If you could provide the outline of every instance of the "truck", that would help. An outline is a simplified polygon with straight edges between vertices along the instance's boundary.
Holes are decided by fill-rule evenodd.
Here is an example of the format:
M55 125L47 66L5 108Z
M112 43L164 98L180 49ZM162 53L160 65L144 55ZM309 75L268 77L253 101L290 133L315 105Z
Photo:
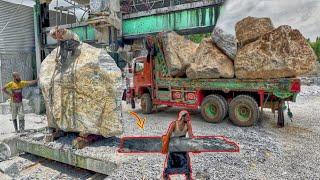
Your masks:
M224 120L228 116L232 123L238 126L246 127L255 125L258 121L265 108L271 109L273 113L278 112L277 126L284 127L284 111L286 108L285 102L295 102L297 96L300 91L301 84L300 79L296 78L262 79L256 79L252 80L246 79L198 79L194 80L182 77L171 77L167 66L161 41L161 36L146 37L146 45L149 55L135 58L132 63L129 71L133 77L133 85L127 87L123 100L125 100L135 108L135 100L140 99L140 105L143 113L148 114L155 112L158 107L164 105L170 107L181 107L187 109L200 110L204 120L211 123L218 123ZM292 116L289 107L287 115Z

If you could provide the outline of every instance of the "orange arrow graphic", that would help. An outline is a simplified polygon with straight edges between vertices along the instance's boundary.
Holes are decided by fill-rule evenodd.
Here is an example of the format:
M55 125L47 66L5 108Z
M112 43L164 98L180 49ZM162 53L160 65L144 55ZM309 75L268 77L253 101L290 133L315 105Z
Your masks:
M130 112L131 115L136 118L137 122L135 123L137 124L139 128L144 129L144 125L145 125L146 118L144 118L142 119L138 114L134 112Z

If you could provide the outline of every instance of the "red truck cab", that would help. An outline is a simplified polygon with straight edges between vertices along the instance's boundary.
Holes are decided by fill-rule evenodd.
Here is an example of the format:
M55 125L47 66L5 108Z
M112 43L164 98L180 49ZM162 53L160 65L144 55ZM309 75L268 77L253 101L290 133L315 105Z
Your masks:
M141 97L145 91L152 87L153 83L152 72L152 61L148 61L146 57L137 57L139 58L135 58L133 62L133 69L134 71L133 78L134 88L133 86L134 92L134 94L139 97Z
M142 99L141 104L142 109L151 109L148 111L151 111L152 107L151 107L145 103L144 104L145 100L151 102L149 101L153 101L151 96L154 79L153 78L153 65L152 61L147 59L148 58L144 56L133 59L132 66L132 68L129 68L129 73L133 74L132 82L133 80L133 86L127 87L126 95L126 99L129 104L130 101L132 108L135 108L135 98L137 98ZM131 84L131 82L130 82L126 84Z

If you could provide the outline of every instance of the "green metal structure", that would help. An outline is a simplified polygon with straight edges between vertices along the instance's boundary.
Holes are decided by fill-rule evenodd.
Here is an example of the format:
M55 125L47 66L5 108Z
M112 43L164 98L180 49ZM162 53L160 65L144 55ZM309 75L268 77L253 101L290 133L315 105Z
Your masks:
M95 30L93 26L89 25L85 26L81 26L69 28L78 35L81 41L95 41L96 37Z
M216 23L222 8L219 5L214 7L205 7L193 9L189 9L180 11L176 11L168 13L151 15L128 19L124 19L122 22L122 34L123 38L131 38L133 39L142 37L146 35L166 31L178 31L186 34L190 34L211 32ZM73 31L79 36L82 41L92 41L96 40L96 37L94 27L87 25L83 25L79 26L69 27Z
M150 34L166 31L192 31L193 33L210 32L213 28L217 21L218 17L220 13L220 6L213 7L205 7L172 12L163 14L159 14L148 16L139 17L131 19L127 19L123 20L122 31L123 37L133 37L141 35Z
M137 16L127 17L122 20L122 37L125 39L135 39L143 37L146 35L166 31L178 31L183 34L187 34L206 33L211 32L216 23L222 9L222 5L212 2L199 7L173 10L166 12L161 12L152 14L148 14L148 12L143 12L142 15ZM76 24L62 25L60 26L70 29L75 32L79 36L82 41L95 41L97 40L95 28L85 23L80 24ZM40 1L36 0L36 3L34 7L34 11L35 17L39 18L42 16L41 11ZM51 28L44 28L43 33L48 31ZM52 45L48 41L46 45ZM38 20L38 24L40 28L40 22Z

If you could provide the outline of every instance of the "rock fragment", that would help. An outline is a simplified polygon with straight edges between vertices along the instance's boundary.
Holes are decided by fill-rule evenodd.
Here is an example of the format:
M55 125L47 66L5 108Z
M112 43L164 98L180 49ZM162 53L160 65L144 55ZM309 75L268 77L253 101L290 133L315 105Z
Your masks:
M223 78L233 78L234 76L234 70L232 60L228 58L225 54L220 51L210 38L204 38L193 57L192 56L193 60L188 60L195 62L191 64L191 66L187 69L186 73L188 78L193 79L200 79Z
M301 33L297 30L293 29L289 26L284 25L279 27L278 28L263 35L256 41L249 44L238 50L237 56L235 62L235 73L237 78L242 79L262 79L279 78L300 76L312 71L315 66L316 60L316 55Z
M48 126L54 128L69 132L80 132L84 134L92 134L101 135L107 137L117 135L122 133L121 110L121 71L116 65L114 61L105 50L96 48L83 42L76 50L73 56L70 52L68 58L60 67L56 65L56 60L57 48L48 55L41 65L40 76L40 83L44 97L47 111Z
M224 31L220 28L216 26L211 36L213 41L220 50L227 55L230 59L234 60L236 55L237 50L237 46L235 37L231 34L229 34Z
M245 18L240 21L236 23L235 28L236 34L236 38L238 42L238 48L240 48L246 45L247 44L255 41L260 37L266 33L275 29L272 22L270 18L258 18L252 17L248 16L250 17Z
M196 51L198 44L191 41L181 36L174 32L168 32L170 33L165 33L162 38L163 48L165 59L168 66L170 75L173 76L184 76L186 68L191 64L190 60L192 59L188 58L193 55Z

